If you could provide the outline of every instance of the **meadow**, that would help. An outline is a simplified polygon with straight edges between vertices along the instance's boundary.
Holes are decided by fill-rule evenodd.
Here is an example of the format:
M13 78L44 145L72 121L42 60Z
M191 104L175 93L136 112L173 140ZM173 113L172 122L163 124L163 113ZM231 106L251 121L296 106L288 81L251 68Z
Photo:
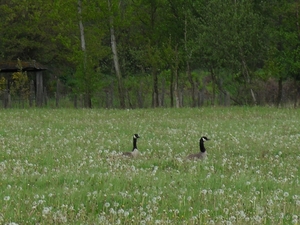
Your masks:
M263 107L246 107L212 108L112 110L98 109L17 109L1 110L0 147L0 224L161 224L300 224L300 111L296 109L283 109ZM205 161L186 161L186 155L199 152L199 139L203 134L212 140L205 142L208 156ZM134 133L139 133L138 147L141 154L137 159L124 158L120 153L132 150L132 137Z

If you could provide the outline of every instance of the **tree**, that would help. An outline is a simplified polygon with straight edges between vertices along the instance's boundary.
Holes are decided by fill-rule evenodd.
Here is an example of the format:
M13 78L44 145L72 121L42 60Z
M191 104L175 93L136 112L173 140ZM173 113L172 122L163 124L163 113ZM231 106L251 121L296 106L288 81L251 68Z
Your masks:
M112 7L111 0L108 0L108 10L110 13L109 18L110 30L111 42L111 46L113 57L114 66L118 81L118 88L120 103L121 108L125 109L125 97L123 81L119 64L119 60L118 56L117 45L115 34L114 21L114 13L118 13L120 12L118 8L116 12L114 12L112 11Z
M224 92L225 87L234 95L232 86L241 90L241 84L243 84L243 89L250 90L253 102L256 103L255 97L251 85L254 74L254 72L262 61L262 53L264 48L261 46L262 34L262 24L260 20L260 15L254 11L252 1L247 1L213 0L208 2L200 1L196 2L191 5L191 10L195 18L195 28L198 32L197 37L197 43L199 47L195 53L197 59L201 62L200 67L210 71L213 83L213 87L217 86L219 90ZM247 99L239 99L240 102L246 103ZM226 71L226 73L220 73L220 71ZM213 93L217 91L213 88ZM213 102L214 98L215 94L213 94ZM221 76L222 74L227 76Z
M300 43L299 20L299 1L288 1L279 0L271 2L272 4L263 5L263 9L267 14L266 20L268 23L269 43L268 56L266 63L265 69L270 72L272 77L276 78L278 81L278 89L276 105L278 106L281 104L283 92L283 81L291 78L296 80L299 79L300 67L299 61Z

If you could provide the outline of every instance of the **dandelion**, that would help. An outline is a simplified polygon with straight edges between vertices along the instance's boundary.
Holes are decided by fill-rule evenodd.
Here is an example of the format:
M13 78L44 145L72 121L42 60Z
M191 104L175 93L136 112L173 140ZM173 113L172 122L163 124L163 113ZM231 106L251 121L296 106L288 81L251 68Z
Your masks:
M110 207L110 203L108 202L107 202L103 205L107 208Z
M254 219L257 223L261 223L262 222L262 218L259 216L254 216Z
M45 216L49 214L51 210L51 207L44 207L42 212L43 216Z
M231 216L230 219L230 221L235 221L236 219L236 217L235 216Z
M203 209L202 212L203 214L207 214L208 213L208 209Z
M288 197L289 195L289 193L288 192L284 192L283 196L284 194L284 197Z
M243 219L247 216L246 215L244 211L240 211L239 214L242 219Z
M223 195L224 194L224 190L223 189L219 189L218 191L220 195Z
M9 201L10 200L10 196L5 196L4 199L4 201Z
M223 211L226 215L229 213L229 209L228 208L224 208Z
M204 188L201 192L201 194L206 195L207 194L207 190L205 189Z
M209 220L208 224L213 225L215 224L214 220Z
M122 214L120 215L124 214L124 208L123 210L122 208L118 210L118 213L119 215Z
M111 215L112 214L115 215L116 213L116 211L112 208L111 207L109 211Z

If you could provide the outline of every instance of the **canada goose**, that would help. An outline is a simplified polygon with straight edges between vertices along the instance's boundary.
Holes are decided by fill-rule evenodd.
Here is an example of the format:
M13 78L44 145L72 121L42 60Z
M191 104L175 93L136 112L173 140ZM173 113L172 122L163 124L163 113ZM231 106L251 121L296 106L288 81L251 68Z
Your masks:
M134 134L133 137L133 148L131 152L123 152L123 154L124 156L133 157L135 158L136 157L139 155L139 152L137 148L137 139L141 137L137 134Z
M206 138L208 137L202 136L199 141L200 148L200 152L199 153L191 154L186 158L191 159L200 159L200 160L205 158L206 156L206 150L204 146L204 142L211 139Z

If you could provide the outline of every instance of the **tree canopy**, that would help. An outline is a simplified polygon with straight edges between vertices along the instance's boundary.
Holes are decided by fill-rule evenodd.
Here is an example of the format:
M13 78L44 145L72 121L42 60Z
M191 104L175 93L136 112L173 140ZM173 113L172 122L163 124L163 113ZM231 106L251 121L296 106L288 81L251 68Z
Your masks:
M36 0L0 0L1 15L0 22L0 43L1 61L14 60L36 60L52 69L53 81L58 78L66 88L68 96L85 95L86 108L96 104L108 107L121 107L196 106L204 103L215 104L228 96L233 104L281 104L283 97L290 95L296 105L299 97L300 63L300 37L299 0L246 1L240 0L112 0L105 1L73 0L58 0L54 1ZM270 101L270 93L275 96L274 101ZM284 95L285 88L290 91ZM105 99L101 104L99 98Z

